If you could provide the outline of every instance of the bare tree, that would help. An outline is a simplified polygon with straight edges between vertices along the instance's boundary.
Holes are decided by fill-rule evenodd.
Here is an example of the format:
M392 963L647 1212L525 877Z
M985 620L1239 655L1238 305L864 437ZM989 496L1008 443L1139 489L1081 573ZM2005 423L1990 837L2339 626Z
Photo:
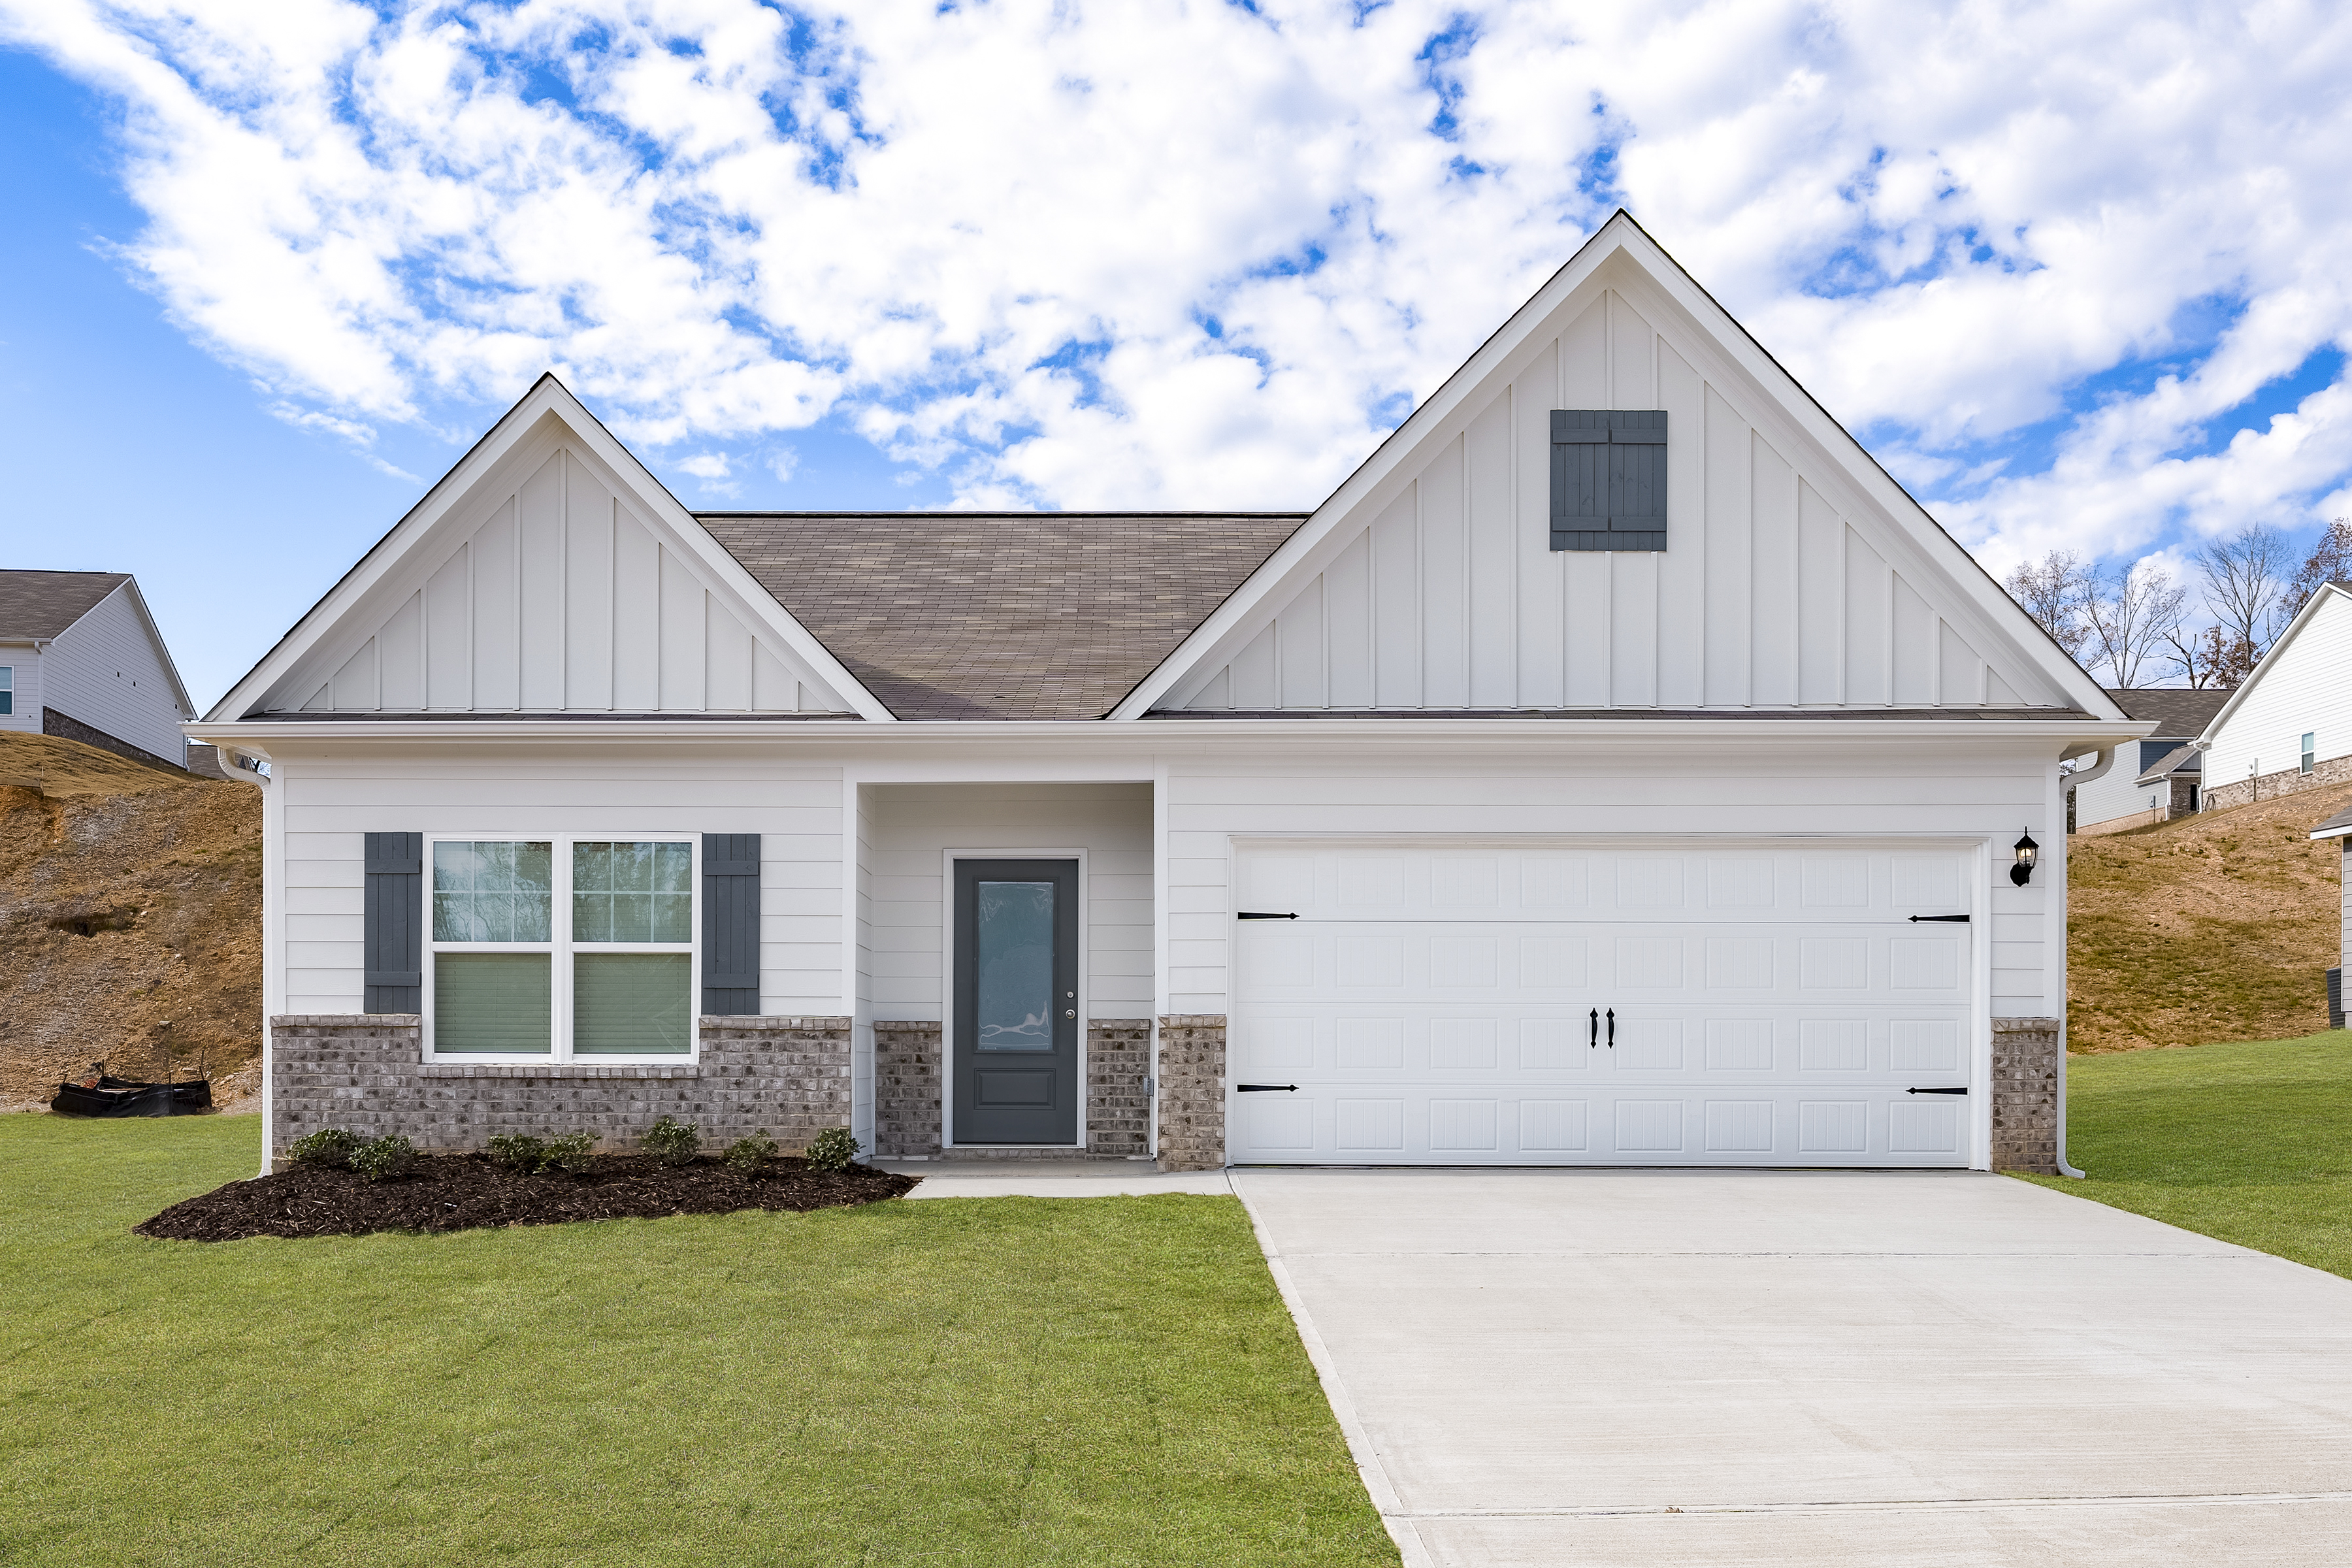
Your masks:
M2079 619L2087 631L2085 666L2095 673L2104 668L2115 688L2137 687L2140 669L2169 637L2178 635L2187 594L2160 565L2148 562L2116 566L2111 573L2089 572L2079 603Z
M2333 521L2287 590L2285 614L2290 620L2325 584L2332 582L2352 584L2352 518L2339 517Z
M2022 562L2004 581L2004 586L2034 620L2071 656L2077 655L2092 634L2082 615L2084 601L2094 579L2088 563L2073 551L2054 550L2038 561Z
M2177 621L2162 637L2163 656L2189 687L2199 689L2234 689L2250 673L2255 659L2251 646L2230 637L2217 624L2191 629Z
M2204 605L2221 633L2221 646L2235 654L2249 654L2248 666L2261 658L2290 617L2286 609L2289 553L2281 534L2261 523L2249 523L2233 534L2205 546L2195 557L2201 572Z

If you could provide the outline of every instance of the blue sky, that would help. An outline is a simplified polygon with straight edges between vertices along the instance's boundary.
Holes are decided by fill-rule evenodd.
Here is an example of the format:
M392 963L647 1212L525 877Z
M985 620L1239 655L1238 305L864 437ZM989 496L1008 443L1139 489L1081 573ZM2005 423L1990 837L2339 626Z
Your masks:
M2176 570L2200 541L2259 520L2304 541L2352 506L2352 298L2340 276L2351 243L2352 19L2326 5L1802 4L1759 0L1658 5L1201 4L1089 9L1044 0L787 8L756 0L547 0L408 5L278 0L267 8L141 0L0 0L0 447L12 483L0 520L6 564L136 571L200 705L220 693L543 370L554 367L691 507L1309 507L1622 202L1996 572L2054 546Z

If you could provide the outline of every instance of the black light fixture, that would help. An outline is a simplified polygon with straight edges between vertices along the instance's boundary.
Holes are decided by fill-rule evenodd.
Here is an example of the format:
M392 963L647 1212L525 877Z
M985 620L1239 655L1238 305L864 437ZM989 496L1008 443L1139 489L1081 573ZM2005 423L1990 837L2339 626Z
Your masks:
M2038 844L2030 837L2030 828L2014 845L2015 861L2010 874L2012 884L2022 888L2029 883L2037 860Z

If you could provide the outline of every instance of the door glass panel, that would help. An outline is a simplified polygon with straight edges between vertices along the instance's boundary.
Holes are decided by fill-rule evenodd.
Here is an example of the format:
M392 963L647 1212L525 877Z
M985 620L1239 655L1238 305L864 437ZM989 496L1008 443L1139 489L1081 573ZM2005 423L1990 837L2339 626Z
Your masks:
M982 881L976 883L975 957L977 973L976 1049L986 1052L1053 1050L1055 885L1051 882Z
M443 841L434 845L433 940L441 942L545 942L551 940L551 844L547 842Z

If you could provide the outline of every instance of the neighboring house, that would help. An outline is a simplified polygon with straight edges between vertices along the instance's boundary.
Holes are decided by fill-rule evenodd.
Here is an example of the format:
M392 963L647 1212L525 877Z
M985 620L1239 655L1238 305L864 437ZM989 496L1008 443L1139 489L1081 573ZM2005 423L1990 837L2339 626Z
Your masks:
M328 1124L464 1148L503 1128L635 1135L667 1113L722 1141L761 1127L791 1144L840 1123L889 1157L1157 1156L1164 1163L2054 1167L2061 1154L2066 879L2060 762L2145 734L1705 291L1620 213L1311 514L692 514L551 376L537 384L190 733L272 765L266 824L268 1147Z
M2154 723L2151 734L2119 748L2115 764L2068 786L2074 802L2073 831L2102 835L2171 819L2200 810L2200 756L2193 743L2231 694L2227 689L2108 689L2108 694L2131 718Z
M2311 834L2312 840L2336 840L2340 847L2340 931L2339 965L2327 971L2326 986L2329 1027L2339 1029L2347 1027L2345 974L2352 969L2352 810L2344 811L2320 824Z
M2305 789L2352 780L2352 585L2324 584L2198 737L2203 753L2203 809L2221 809Z
M0 569L0 729L57 736L89 743L125 756L177 768L186 765L181 724L195 714L133 577L126 574Z

